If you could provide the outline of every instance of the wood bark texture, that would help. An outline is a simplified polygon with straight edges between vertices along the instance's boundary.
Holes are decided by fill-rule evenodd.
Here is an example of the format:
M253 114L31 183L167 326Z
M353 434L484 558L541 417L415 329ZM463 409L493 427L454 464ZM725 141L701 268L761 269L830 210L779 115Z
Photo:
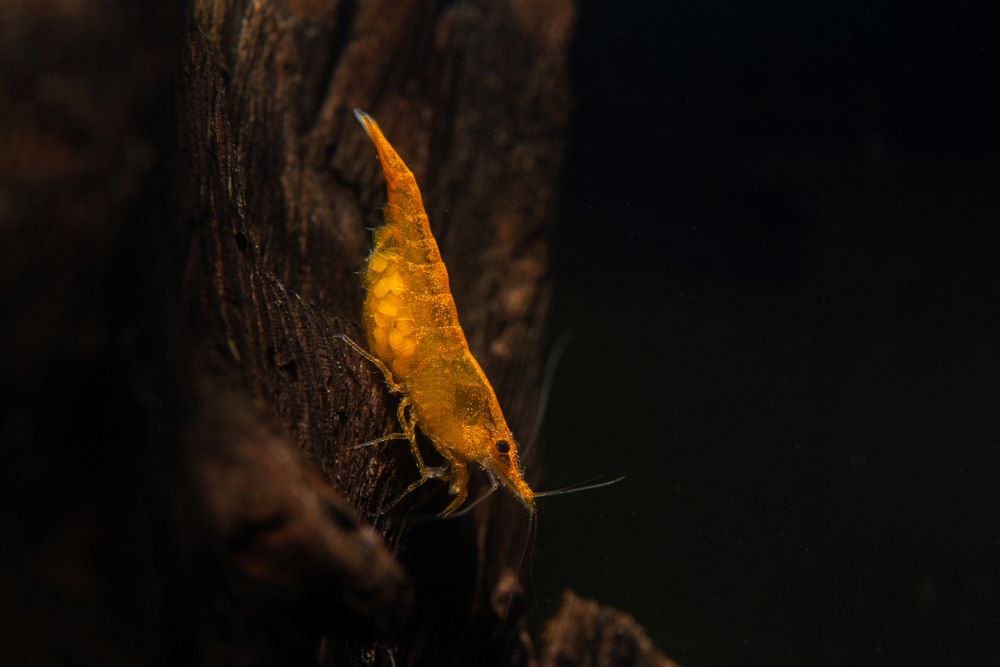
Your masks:
M567 57L574 12L571 0L464 2L289 0L194 0L190 5L78 0L47 3L7 2L0 41L5 105L0 129L0 239L8 256L0 269L9 340L3 351L5 508L10 513L5 580L10 617L3 633L10 664L239 664L396 665L665 664L632 621L572 597L535 650L522 624L530 550L519 572L528 526L523 508L503 493L456 520L426 520L447 503L445 485L431 484L390 512L383 511L417 475L404 444L357 449L351 446L394 430L396 404L377 371L333 335L344 332L361 342L359 276L383 197L378 160L350 110L360 106L374 115L417 175L471 348L492 380L516 436L533 430L551 294L547 258L569 111ZM538 473L537 460L526 458L529 481Z
M611 667L621 665L633 665L637 667L678 667L676 663L667 658L658 651L639 624L630 616L614 609L601 606L567 591L560 609L556 616L548 622L542 636L543 648L540 667L558 667L572 665L578 667Z

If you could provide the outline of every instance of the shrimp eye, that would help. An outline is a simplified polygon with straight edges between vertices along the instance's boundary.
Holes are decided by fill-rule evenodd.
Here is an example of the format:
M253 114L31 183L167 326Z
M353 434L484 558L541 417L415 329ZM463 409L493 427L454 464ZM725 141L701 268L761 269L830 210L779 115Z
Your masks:
M495 445L498 452L505 454L509 453L510 449L510 443L504 440L500 440Z

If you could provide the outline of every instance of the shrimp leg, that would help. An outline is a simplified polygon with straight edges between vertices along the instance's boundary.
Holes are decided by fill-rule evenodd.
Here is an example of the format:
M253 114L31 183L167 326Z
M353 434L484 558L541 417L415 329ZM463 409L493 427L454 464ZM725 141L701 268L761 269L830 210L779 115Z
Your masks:
M405 387L396 382L389 368L380 360L363 348L346 334L334 334L332 337L343 341L371 363L383 374L386 383L392 393L405 394Z
M441 468L424 467L421 472L421 477L409 485L400 496L395 499L389 506L383 509L380 513L384 515L392 510L407 496L429 480L445 477L450 478L449 491L456 496L440 515L442 517L449 515L462 505L467 500L468 466L458 458L444 451L437 449L448 461L448 470Z
M421 475L420 484L427 479L441 476L440 470L427 468L419 449L416 438L415 427L417 419L412 409L413 405L411 398L406 392L404 387L396 382L387 366L380 360L372 355L345 334L334 334L333 338L343 341L380 370L390 391L404 395L397 408L397 417L402 433L394 433L371 440L354 447L359 448L387 441L407 439L411 447L411 451ZM417 486L411 485L403 495L393 502L389 509L394 506L406 495ZM411 408L408 415L407 408Z
M399 404L397 411L397 418L405 437L410 443L412 453L422 478L428 478L432 476L428 467L425 463L417 443L415 427L416 421L416 417L412 409L412 401L408 395L404 395ZM411 408L408 416L406 412L407 407Z
M392 433L354 445L348 448L352 450L359 449L394 440L408 440L407 436L403 433Z
M468 482L469 478L468 465L456 456L448 449L433 441L437 451L448 461L450 482L449 491L455 496L446 508L441 512L440 516L447 516L464 504L468 496Z
M410 441L411 451L421 477L412 483L388 506L382 509L380 514L384 515L397 506L403 499L430 479L442 478L446 473L443 468L427 466L420 451L417 443L415 427L417 419L412 409L413 404L409 396L404 394L397 411L397 418L404 433L404 437ZM450 463L452 458L449 454L448 458ZM405 411L410 408L409 414Z
M413 411L413 402L403 386L395 382L391 372L383 362L372 355L345 334L336 334L332 337L342 340L374 365L381 371L390 390L403 395L397 410L397 420L404 433L395 433L380 437L357 446L361 447L392 440L407 439L420 474L420 478L409 485L406 490L386 508L382 510L382 514L392 510L398 503L428 480L442 477L446 472L440 468L432 468L427 466L418 447L415 429L417 418ZM467 499L468 494L467 487L469 478L468 465L445 447L432 440L435 448L448 463L449 490L455 496L440 516L446 516L459 508ZM406 408L410 408L409 415Z

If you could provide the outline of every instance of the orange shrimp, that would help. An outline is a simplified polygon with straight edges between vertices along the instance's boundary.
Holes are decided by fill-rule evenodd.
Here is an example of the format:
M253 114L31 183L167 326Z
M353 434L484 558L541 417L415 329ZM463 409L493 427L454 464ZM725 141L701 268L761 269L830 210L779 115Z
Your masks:
M358 109L354 113L375 145L387 185L387 204L384 210L384 223L374 231L374 247L362 274L367 293L362 314L370 353L346 337L342 338L381 370L390 389L402 396L396 415L403 433L387 435L371 442L407 439L421 476L406 489L400 499L431 478L445 478L453 498L441 515L452 514L468 497L469 463L477 464L488 473L494 491L499 481L517 497L534 517L536 496L523 477L514 440L490 382L469 349L449 286L448 274L431 230L415 178L371 117ZM416 428L426 436L448 464L446 470L426 466L417 444Z

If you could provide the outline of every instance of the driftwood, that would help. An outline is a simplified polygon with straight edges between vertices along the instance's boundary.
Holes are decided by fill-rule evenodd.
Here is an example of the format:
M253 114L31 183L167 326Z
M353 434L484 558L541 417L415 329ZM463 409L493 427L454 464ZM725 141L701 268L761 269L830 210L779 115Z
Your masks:
M541 667L558 667L564 665L574 665L580 667L602 667L616 665L633 665L645 667L677 667L676 663L659 653L640 626L628 615L567 592L557 615L548 622L542 637L544 648L541 663Z
M17 250L3 266L4 305L12 315L5 357L5 492L11 512L9 586L6 662L122 664L666 664L632 620L571 596L536 650L520 621L529 592L521 563L528 518L514 500L500 494L459 520L422 520L447 502L444 487L430 484L391 512L382 511L417 474L406 447L350 448L394 428L395 403L378 374L332 335L343 332L361 340L359 271L383 195L375 154L349 112L357 105L373 113L417 174L472 349L492 379L516 434L532 429L550 296L546 239L552 224L569 107L566 61L573 16L571 1L462 3L197 0L183 13L172 2L126 3L81 0L75 3L14 3L1 44L7 100L0 161L3 248Z

